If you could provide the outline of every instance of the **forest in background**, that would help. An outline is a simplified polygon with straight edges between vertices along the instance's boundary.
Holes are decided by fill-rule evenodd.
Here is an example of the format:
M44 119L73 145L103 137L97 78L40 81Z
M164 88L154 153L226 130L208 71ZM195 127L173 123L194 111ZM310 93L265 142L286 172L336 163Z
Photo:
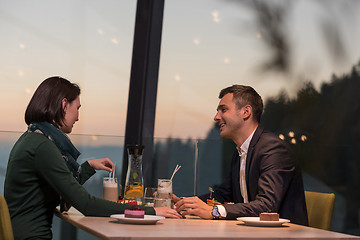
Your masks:
M360 62L353 66L350 72L339 76L333 75L330 83L323 83L319 91L308 81L298 92L296 98L290 99L284 91L266 101L262 124L265 128L285 137L285 141L289 142L295 151L303 171L318 179L343 196L346 202L345 225L345 231L359 234L360 185L360 98L359 94L360 86ZM291 138L288 132L294 132Z

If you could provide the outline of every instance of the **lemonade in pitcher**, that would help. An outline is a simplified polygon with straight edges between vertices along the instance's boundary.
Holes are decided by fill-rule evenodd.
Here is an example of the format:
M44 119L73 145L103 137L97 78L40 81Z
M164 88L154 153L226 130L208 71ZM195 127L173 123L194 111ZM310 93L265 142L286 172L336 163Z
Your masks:
M128 159L129 161L128 168L125 185L124 196L125 199L134 199L143 197L144 191L143 185L142 164L142 157L144 146L140 145L129 145L127 146L128 150Z
M125 191L125 199L135 199L141 197L143 197L144 191L143 185L140 183L136 183L126 186Z

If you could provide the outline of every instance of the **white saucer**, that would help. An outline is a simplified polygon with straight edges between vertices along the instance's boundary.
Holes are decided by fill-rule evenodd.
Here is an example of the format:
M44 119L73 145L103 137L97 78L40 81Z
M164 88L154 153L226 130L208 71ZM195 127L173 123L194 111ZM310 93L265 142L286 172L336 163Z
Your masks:
M160 220L165 219L165 217L152 215L144 215L144 218L126 218L124 214L114 214L109 217L117 219L118 221L122 223L135 224L156 224L156 222Z
M260 221L259 217L238 217L237 220L242 221L246 224L244 225L255 226L267 227L276 226L280 226L284 223L287 223L291 221L287 219L281 219L280 217L279 221Z

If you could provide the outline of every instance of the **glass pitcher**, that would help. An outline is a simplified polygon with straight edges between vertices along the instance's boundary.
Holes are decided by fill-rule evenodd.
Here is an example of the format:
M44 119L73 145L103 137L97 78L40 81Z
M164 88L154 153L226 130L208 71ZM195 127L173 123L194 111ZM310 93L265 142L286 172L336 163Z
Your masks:
M125 199L131 199L135 200L135 199L143 197L144 191L143 184L142 163L142 159L144 146L140 145L127 145L128 157L128 168L126 178L124 196Z

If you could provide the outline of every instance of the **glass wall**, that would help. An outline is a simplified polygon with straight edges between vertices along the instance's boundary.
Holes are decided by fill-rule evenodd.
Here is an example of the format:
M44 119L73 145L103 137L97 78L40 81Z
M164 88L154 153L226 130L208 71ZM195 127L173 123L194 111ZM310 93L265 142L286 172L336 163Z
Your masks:
M206 138L213 127L213 119L218 102L218 94L221 89L234 84L244 84L253 86L265 100L284 92L292 99L296 99L298 91L304 87L305 83L311 82L316 91L320 91L323 83L331 83L333 74L340 76L349 73L359 61L360 18L356 11L360 8L359 1L347 1L325 0L316 1L308 0L286 1L287 0L247 1L215 0L189 0L175 1L165 1L164 19L155 131L156 137L191 138Z
M211 186L216 186L227 173L229 164L227 156L232 153L234 147L222 142L213 120L219 100L218 95L220 90L233 84L241 84L253 86L264 99L265 109L261 124L290 143L297 155L303 171L306 190L336 193L336 204L332 230L360 235L360 182L359 178L360 166L358 147L360 140L360 106L357 92L360 87L360 47L358 43L360 39L360 18L357 12L360 8L360 1L321 0L317 1L306 0L288 1L284 0L244 1L218 0L166 1L165 8L155 130L156 137L168 139L163 141L170 146L178 145L183 149L189 143L197 142L199 147L197 177L198 186L184 191L184 193L206 193ZM189 165L185 159L183 150L180 156L173 154L170 173L179 162ZM194 154L194 148L189 146L189 156ZM177 177L189 172L180 170Z
M0 30L2 34L1 40L0 75L1 103L0 112L4 113L0 119L0 130L13 131L23 131L26 127L24 121L24 112L30 98L37 87L45 78L56 75L61 76L79 84L82 90L80 120L74 129L74 133L100 135L124 135L130 74L131 59L136 6L136 1L129 0L123 1L110 0L105 3L98 1L50 1L42 0L35 1L15 0L13 1L0 1Z
M136 1L130 0L117 1L111 0L105 2L92 0L82 1L50 1L40 0L36 1L16 0L0 1L0 29L1 33L0 46L0 110L1 114L0 123L0 194L5 193L3 188L7 163L10 150L17 139L26 128L24 117L25 108L38 85L46 78L54 75L61 76L79 84L82 90L81 97L80 121L76 123L71 138L82 153L80 162L93 158L109 157L117 164L117 172L121 174L122 159L124 138L119 136L124 136L128 95L133 38L136 8ZM104 173L99 172L84 185L92 195L102 196L100 180ZM60 239L61 231L61 221L54 217L54 239ZM78 230L78 239L97 239L84 232Z

